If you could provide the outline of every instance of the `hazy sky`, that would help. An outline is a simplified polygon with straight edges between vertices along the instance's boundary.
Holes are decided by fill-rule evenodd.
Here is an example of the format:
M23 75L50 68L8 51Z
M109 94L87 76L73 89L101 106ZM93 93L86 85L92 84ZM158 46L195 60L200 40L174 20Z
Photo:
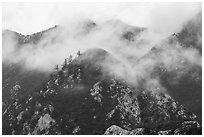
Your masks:
M13 3L3 3L2 9L3 13L2 20L2 25L3 29L9 29L25 34L31 34L51 27L57 24L65 24L70 21L83 18L91 18L89 19L104 21L110 19L119 19L129 24L138 26L149 27L158 31L165 31L167 32L176 31L182 24L186 20L190 18L197 12L201 9L201 3L123 3L61 3Z

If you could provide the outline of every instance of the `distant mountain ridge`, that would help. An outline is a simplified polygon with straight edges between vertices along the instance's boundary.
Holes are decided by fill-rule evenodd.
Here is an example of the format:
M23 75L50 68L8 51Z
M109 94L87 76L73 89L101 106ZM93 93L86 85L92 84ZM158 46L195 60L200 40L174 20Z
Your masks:
M48 33L53 30L58 28L60 26L56 25L55 26L45 30L35 33L34 33L30 35L24 35L11 30L3 30L3 34L1 35L6 35L8 33L13 33L16 37L18 41L18 44L21 45L31 43L36 44L41 40L42 36L46 34L47 33Z

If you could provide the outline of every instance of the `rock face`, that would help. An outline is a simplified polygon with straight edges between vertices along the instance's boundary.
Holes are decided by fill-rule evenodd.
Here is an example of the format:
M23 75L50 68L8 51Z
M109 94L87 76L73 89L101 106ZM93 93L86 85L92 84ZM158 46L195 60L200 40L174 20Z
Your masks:
M138 128L131 131L128 131L119 127L115 125L113 125L107 129L104 134L105 135L143 135L144 133L144 129L142 128Z
M121 128L117 126L113 125L106 130L104 134L105 135L146 135L150 134L157 135L181 135L198 134L202 134L201 131L201 129L198 130L198 129L200 126L195 124L195 122L191 122L193 121L189 122L185 122L181 124L183 125L180 127L178 127L172 130L173 129L165 130L158 131L154 130L150 130L145 128L137 128L133 130L129 131ZM188 123L192 123L190 125L186 124Z
M5 103L3 108L5 108L3 112L3 134L119 134L123 135L152 134L201 134L201 126L196 115L187 111L167 94L163 92L154 92L133 87L129 85L123 80L113 75L104 76L100 64L87 63L93 58L98 62L104 59L108 54L104 51L99 49L91 50L100 53L100 57L96 56L92 58L86 57L86 53L82 54L77 58L73 60L68 64L64 65L61 70L52 74L50 78L42 89L26 96L21 96L22 89L19 85L15 85L11 90L11 95L10 103Z
M38 121L38 126L40 131L41 131L47 128L50 128L51 124L51 123L55 122L54 119L51 118L49 114L45 114L42 118L42 115Z

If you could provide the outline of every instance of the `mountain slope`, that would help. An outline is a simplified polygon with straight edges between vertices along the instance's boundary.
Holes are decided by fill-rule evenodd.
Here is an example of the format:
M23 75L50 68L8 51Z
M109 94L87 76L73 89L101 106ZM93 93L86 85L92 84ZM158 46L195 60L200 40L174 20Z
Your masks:
M128 85L127 83L114 75L104 76L103 73L103 68L100 63L105 57L109 57L106 51L99 49L93 49L82 54L74 60L70 60L69 64L64 64L63 69L51 75L52 76L45 86L45 87L26 97L20 97L21 89L19 85L14 86L11 91L12 97L10 100L12 103L8 105L3 113L3 120L4 126L3 134L84 134L110 134L105 130L112 125L116 125L128 131L130 131L141 128L145 131L141 134L158 134L162 131L168 130L170 134L201 134L201 126L197 121L197 116L187 111L169 96L163 93L156 93L146 90L141 90Z

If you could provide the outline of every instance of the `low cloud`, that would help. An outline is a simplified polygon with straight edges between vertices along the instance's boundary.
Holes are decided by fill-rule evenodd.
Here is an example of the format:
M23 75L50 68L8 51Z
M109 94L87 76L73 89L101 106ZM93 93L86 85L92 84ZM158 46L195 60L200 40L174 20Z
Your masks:
M186 67L185 61L192 66L202 66L202 58L197 49L193 48L183 48L178 40L170 37L172 33L180 32L185 24L199 12L201 5L200 3L187 4L177 3L179 4L167 3L160 4L146 3L134 4L132 5L129 3L116 6L108 6L104 3L102 7L98 4L89 9L86 3L80 11L75 11L72 7L69 14L64 8L60 9L60 5L48 9L58 9L57 13L64 13L62 14L57 14L61 17L57 17L55 13L52 15L57 18L61 25L58 27L49 31L49 33L45 33L37 44L29 43L22 45L18 45L18 37L16 37L15 33L4 31L3 34L3 63L17 63L22 62L26 70L36 70L44 72L51 72L56 64L62 64L63 60L71 55L76 56L77 51L85 52L87 50L93 48L100 48L105 50L112 54L119 62L114 64L108 60L103 64L105 69L109 72L114 74L124 79L128 82L137 86L142 79L146 80L149 88L160 84L157 77L152 78L151 74L154 70L155 66L162 63L168 71ZM134 30L139 32L132 36L133 41L129 40L123 37L125 33L130 32ZM108 7L108 11L112 11L110 16L106 11L103 15L101 11L105 11L104 7ZM7 19L8 12L4 18L6 22L9 20L15 20L16 16L12 19ZM157 52L152 50L156 47L156 50L162 51L157 54ZM143 29L133 26L141 26L147 28ZM75 4L71 4L78 9L79 5ZM202 41L200 35L198 35L198 41ZM69 15L67 19L65 13ZM100 13L97 17L95 14ZM92 13L95 9L96 13ZM104 17L104 19L100 19L100 17ZM194 20L198 25L197 20ZM24 29L27 29L26 24ZM88 11L84 13L83 11ZM118 12L122 14L117 14Z

